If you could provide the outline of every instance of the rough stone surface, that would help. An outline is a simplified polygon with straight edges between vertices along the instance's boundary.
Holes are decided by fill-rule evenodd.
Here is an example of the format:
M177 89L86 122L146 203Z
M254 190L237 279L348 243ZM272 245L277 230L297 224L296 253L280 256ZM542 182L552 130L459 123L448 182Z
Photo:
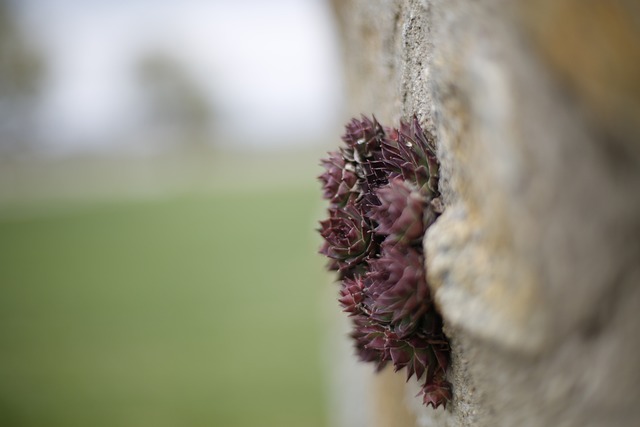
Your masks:
M454 399L444 412L424 408L413 398L417 385L409 383L405 395L416 421L379 425L467 426L640 426L640 95L640 8L634 0L603 1L561 0L333 0L342 35L351 115L374 113L385 124L415 114L436 137L442 166L441 186L447 210L428 232L426 240L427 271L452 344Z

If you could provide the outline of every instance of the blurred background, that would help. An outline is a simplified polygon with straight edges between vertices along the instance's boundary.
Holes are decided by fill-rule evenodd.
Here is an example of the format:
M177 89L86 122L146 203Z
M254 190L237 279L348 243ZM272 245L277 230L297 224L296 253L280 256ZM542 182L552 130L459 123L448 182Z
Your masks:
M320 240L313 231L321 211L317 160L335 141L342 119L341 72L333 19L328 4L321 0L128 0L0 0L0 426L325 426L327 421L322 303L329 279L316 252Z

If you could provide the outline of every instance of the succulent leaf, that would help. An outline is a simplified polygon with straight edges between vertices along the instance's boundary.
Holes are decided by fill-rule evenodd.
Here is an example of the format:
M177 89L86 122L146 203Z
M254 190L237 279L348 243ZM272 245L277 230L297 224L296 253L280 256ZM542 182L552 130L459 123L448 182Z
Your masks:
M410 339L401 339L396 336L389 340L390 353L393 361L396 372L405 367L407 371L407 381L414 375L418 378L422 377L429 366L429 358L428 343L416 338Z
M362 313L364 309L363 305L366 297L365 293L366 291L364 281L361 277L358 276L352 279L348 278L343 280L339 301L345 312L350 313L351 316Z

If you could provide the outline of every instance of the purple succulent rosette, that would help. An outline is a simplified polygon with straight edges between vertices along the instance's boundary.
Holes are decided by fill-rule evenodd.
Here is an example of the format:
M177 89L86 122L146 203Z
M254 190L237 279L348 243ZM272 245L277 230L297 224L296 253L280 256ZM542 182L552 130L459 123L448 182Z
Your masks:
M395 370L406 369L408 378L414 376L425 381L422 389L424 405L443 406L452 398L451 386L446 377L451 349L442 330L442 320L433 303L425 272L423 242L425 231L443 211L438 186L439 168L432 136L423 130L415 116L409 123L401 122L399 129L382 127L376 119L363 116L348 123L343 138L344 146L321 161L324 172L319 178L323 189L323 197L330 202L328 218L320 222L320 233L325 240L320 252L329 258L328 269L336 271L341 282L339 304L352 317L353 330L351 334L359 359L375 363L380 370L390 362Z
M352 204L348 204L342 208L331 208L329 218L320 222L321 227L320 232L325 241L325 245L321 249L321 253L327 256L336 265L338 270L348 272L362 263L374 250L374 241L370 223L364 217L356 206Z
M323 197L331 202L332 206L338 207L346 205L351 198L358 195L358 178L355 172L355 169L351 163L346 162L341 154L337 152L329 153L329 158L321 160L322 166L325 168L325 172L319 178L323 185Z
M379 224L375 232L386 237L386 241L406 245L421 241L427 226L424 222L424 211L428 206L429 198L410 183L399 178L394 178L388 185L379 189L376 193L381 204L372 208L372 218Z

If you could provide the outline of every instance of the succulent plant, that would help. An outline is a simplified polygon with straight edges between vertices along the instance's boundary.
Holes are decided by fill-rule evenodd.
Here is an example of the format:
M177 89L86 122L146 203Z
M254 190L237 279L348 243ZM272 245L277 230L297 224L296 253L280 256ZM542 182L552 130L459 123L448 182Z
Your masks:
M347 270L353 268L361 261L367 258L373 248L372 230L368 222L354 205L350 204L342 208L333 208L329 210L330 215L328 219L320 222L321 227L320 232L326 243L321 250L322 253L331 259L336 261L339 270Z
M342 138L347 146L344 150L352 155L346 155L353 160L360 161L365 158L369 158L373 156L374 152L380 151L380 144L386 135L384 129L373 116L371 120L362 114L362 120L352 119L350 123L345 126L346 131Z
M328 269L338 271L341 282L339 304L351 316L353 327L352 336L359 359L373 363L380 369L391 363L395 370L406 369L407 377L424 378L423 403L435 407L446 404L452 397L451 386L446 379L450 348L442 329L442 320L433 303L425 272L423 246L424 233L443 211L438 186L439 168L432 136L423 130L415 116L410 123L401 122L399 129L382 127L376 119L363 116L346 124L346 131L342 138L345 144L320 162L325 171L319 178L322 184L324 198L329 201L328 218L320 222L320 233L325 240L320 252L330 258Z
M431 405L434 409L442 404L446 406L446 402L451 400L452 396L451 386L441 374L438 377L433 379L432 381L425 385L422 391L423 395L423 403L427 406Z
M362 120L353 119L346 127L346 132L342 138L347 146L341 148L341 153L344 159L352 165L358 177L361 191L359 202L366 212L371 207L380 204L374 190L388 183L388 176L387 167L382 158L381 148L386 135L385 131L375 118L369 119L362 115Z
M386 241L408 245L421 241L426 228L424 221L424 212L428 205L429 199L410 183L399 178L393 178L386 187L378 189L377 194L381 204L372 208L372 217L378 224L376 233L388 236Z
M342 287L340 291L340 298L338 300L344 309L344 311L348 313L352 316L362 313L367 310L364 307L366 295L365 283L362 277L357 276L353 278L345 278L342 283Z
M425 275L423 256L418 249L397 244L393 245L385 241L384 248L380 257L371 262L371 268L368 274L372 283L369 288L369 293L374 300L371 309L371 318L393 325L396 333L401 337L406 337L416 328L431 305L431 298Z
M369 362L374 362L377 366L377 370L380 370L386 366L387 362L391 360L388 350L385 350L385 333L389 330L387 326L372 319L367 314L361 314L353 317L353 323L354 327L350 337L354 338L357 355L362 361Z
M421 188L425 188L432 194L438 193L439 165L435 153L435 148L432 143L433 138L423 131L416 116L414 116L410 124L401 121L400 129L389 129L389 136L381 146L382 157L390 171L390 177L401 177Z
M323 185L323 197L331 202L335 206L344 206L358 194L358 179L353 164L346 162L343 157L339 152L332 152L327 159L322 159L321 162L326 171L319 178Z

